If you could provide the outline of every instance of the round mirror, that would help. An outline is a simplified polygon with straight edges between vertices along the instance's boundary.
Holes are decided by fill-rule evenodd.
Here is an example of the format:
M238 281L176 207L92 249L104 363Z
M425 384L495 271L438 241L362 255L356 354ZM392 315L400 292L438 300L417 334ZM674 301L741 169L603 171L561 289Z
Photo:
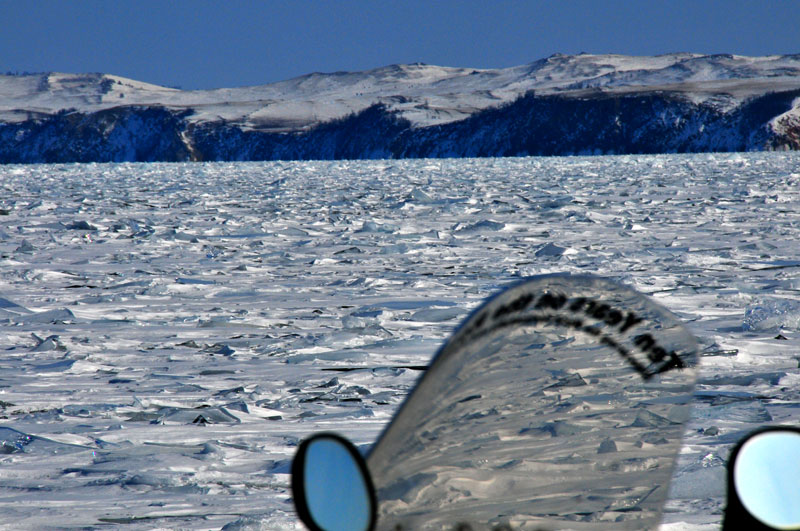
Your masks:
M761 522L775 529L800 529L800 430L784 428L761 431L751 436L744 441L735 452L733 463L733 481L735 492L745 510Z
M353 444L336 434L322 433L305 440L301 444L292 465L292 491L296 509L301 520L313 531L370 530L374 527L376 505L374 491L363 458Z

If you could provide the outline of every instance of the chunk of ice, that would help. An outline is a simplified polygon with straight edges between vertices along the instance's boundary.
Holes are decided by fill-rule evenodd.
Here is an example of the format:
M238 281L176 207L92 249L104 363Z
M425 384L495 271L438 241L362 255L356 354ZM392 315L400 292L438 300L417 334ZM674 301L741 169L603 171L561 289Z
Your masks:
M97 231L98 229L84 220L76 221L66 226L67 229L74 230Z
M457 318L464 314L464 310L457 307L451 307L449 308L435 308L419 310L411 316L411 321L426 322L442 322Z
M505 223L488 220L482 220L475 223L464 225L460 224L455 227L455 232L459 234L465 234L488 231L489 232L502 230L505 226Z
M745 311L743 326L743 330L756 331L763 331L781 328L782 329L800 330L800 302L792 300L779 298L766 299L748 306Z
M537 249L534 254L536 257L545 258L556 258L561 256L566 252L566 248L556 245L551 242L547 243Z
M21 244L15 249L15 252L20 253L25 253L27 254L32 253L37 249L27 240L23 240Z
M0 454L25 453L41 453L50 454L63 453L67 451L75 451L87 449L87 447L58 442L46 438L28 434L11 428L0 427Z

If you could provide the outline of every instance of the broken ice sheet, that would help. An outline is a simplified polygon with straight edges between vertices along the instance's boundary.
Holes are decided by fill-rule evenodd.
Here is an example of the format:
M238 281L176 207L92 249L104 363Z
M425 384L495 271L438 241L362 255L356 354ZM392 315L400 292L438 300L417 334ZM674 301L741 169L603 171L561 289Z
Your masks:
M44 455L87 450L91 448L82 446L63 443L49 439L29 434L7 427L0 427L0 454L13 454L20 453Z
M795 309L769 306L763 315L753 310L762 301L796 299L800 235L800 156L796 152L605 157L174 164L44 165L0 168L1 208L9 210L0 223L0 403L0 426L47 440L86 441L91 450L41 455L34 453L7 454L0 483L0 510L22 528L62 526L207 529L237 523L282 530L298 525L289 500L288 465L300 439L321 429L344 432L362 446L372 444L445 338L481 300L524 275L559 272L605 275L636 287L681 316L702 340L720 345L705 356L701 387L684 440L685 454L697 468L675 468L681 510L667 513L668 525L691 531L718 526L725 469L704 455L722 457L741 434L764 423L799 423ZM658 446L661 418L638 420L648 426L640 444ZM569 407L604 407L614 396L600 396Z
M800 330L800 301L792 299L776 298L768 298L752 304L748 305L745 310L743 325L744 330L761 331L779 329Z

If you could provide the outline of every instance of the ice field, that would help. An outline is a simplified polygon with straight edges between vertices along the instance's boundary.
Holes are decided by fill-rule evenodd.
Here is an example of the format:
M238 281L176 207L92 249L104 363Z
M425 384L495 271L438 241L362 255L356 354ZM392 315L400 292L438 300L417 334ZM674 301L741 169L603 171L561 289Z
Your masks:
M299 440L319 430L339 431L366 449L376 438L442 341L484 297L524 276L555 272L597 274L631 285L681 316L703 345L701 376L662 527L671 531L718 529L724 502L725 461L732 445L755 426L800 422L800 152L599 157L267 163L116 164L0 166L0 528L247 529L299 529L289 497L289 464Z

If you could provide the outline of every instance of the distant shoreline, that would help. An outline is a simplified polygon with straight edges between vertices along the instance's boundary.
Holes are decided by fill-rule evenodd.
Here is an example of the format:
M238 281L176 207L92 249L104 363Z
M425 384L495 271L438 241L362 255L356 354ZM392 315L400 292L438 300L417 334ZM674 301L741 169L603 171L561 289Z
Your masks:
M361 72L316 73L269 85L207 91L181 91L105 74L39 74L0 76L0 163L164 161L350 159L696 152L800 150L800 55L757 57L685 54L648 57L612 55L556 55L522 66L496 70L440 67L420 64L390 66Z

